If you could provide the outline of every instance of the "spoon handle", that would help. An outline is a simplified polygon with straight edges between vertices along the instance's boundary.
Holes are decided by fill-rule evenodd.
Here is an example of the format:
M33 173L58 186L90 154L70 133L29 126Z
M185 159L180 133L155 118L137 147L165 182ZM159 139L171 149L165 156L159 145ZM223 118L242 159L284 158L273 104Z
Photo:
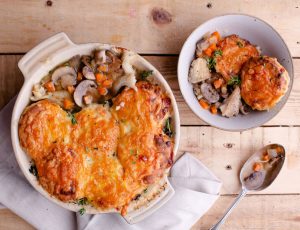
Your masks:
M242 189L239 194L238 196L232 204L228 209L221 219L209 230L218 230L220 227L225 221L229 215L239 202L241 199L242 198L247 194L247 189L243 188Z

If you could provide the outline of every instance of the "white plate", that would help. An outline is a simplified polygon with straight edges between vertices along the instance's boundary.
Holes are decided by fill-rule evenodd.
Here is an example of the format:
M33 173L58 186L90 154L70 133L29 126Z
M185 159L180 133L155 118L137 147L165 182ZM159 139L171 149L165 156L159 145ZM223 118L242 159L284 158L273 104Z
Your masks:
M201 119L207 123L218 128L231 131L241 131L257 127L262 125L271 119L282 109L288 98L292 87L294 75L293 64L291 55L287 46L279 34L267 23L255 17L246 15L232 14L234 15L225 15L213 18L204 23L194 30L185 42L179 56L178 67L178 79L181 92L186 102L194 113ZM289 74L290 78L289 88L286 94L282 99L275 107L268 111L254 111L247 115L238 115L237 117L227 118L220 115L213 115L208 111L203 109L199 104L193 92L192 86L188 81L188 76L190 65L194 57L197 42L208 32L211 33L218 30L222 36L236 34L252 43L261 47L263 54L277 58L280 63L285 67Z

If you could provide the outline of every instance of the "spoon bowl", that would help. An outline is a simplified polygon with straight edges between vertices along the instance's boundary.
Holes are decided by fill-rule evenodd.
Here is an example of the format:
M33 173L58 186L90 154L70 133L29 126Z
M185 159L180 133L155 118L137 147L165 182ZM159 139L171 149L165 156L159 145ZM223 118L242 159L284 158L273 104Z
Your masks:
M240 175L240 180L242 185L242 189L237 197L233 203L228 209L221 219L210 229L213 230L217 230L225 221L233 209L239 202L247 193L249 191L260 191L266 188L271 185L278 175L281 170L285 160L285 150L283 146L279 144L271 144L262 148L254 153L244 164L241 170Z
M271 185L280 172L285 160L285 150L283 146L278 144L270 144L260 149L253 154L244 164L240 172L240 180L243 188L247 189L249 191L260 191L266 188ZM256 163L260 164L262 168L258 171L253 171L253 165ZM265 156L265 160L261 158ZM277 153L277 150L281 152Z

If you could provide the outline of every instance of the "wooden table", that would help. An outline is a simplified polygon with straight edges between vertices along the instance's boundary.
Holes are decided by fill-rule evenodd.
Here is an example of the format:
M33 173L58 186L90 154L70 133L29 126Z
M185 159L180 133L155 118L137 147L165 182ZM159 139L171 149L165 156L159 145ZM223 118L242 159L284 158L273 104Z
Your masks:
M181 130L180 155L185 151L191 152L218 176L223 182L221 196L212 208L194 225L193 229L207 229L221 217L227 207L234 199L240 188L238 174L241 166L253 151L268 143L275 142L283 144L287 149L287 159L282 172L273 185L263 192L248 195L233 212L222 229L300 229L300 112L300 0L290 0L245 0L241 1L235 0L219 1L213 0L181 1L106 1L92 0L88 1L56 0L49 1L43 0L0 0L0 109L13 97L17 94L23 82L23 78L17 66L17 62L22 56L26 52L44 39L58 32L63 31L67 33L73 41L78 43L95 42L111 43L129 48L138 52L157 67L171 85L179 106L182 126ZM271 24L280 33L287 43L294 58L295 76L294 85L290 98L281 112L273 119L263 126L246 132L234 133L219 130L209 126L195 116L185 103L179 90L176 72L178 54L185 39L195 28L209 18L226 13L244 13L257 16ZM30 225L8 210L0 210L0 229L33 229Z

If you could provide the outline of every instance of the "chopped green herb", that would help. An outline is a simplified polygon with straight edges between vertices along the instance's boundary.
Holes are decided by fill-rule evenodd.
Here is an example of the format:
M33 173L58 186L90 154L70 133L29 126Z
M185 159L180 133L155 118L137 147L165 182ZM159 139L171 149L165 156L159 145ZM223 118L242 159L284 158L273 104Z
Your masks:
M241 84L241 80L239 76L237 75L233 75L235 76L232 76L230 80L229 80L227 84L230 85L240 85Z
M29 172L34 175L34 176L38 178L38 172L36 166L33 164L32 164L29 169Z
M222 50L216 50L214 53L214 57L219 56L217 55L222 56Z
M132 149L130 149L130 154L133 155L134 154L134 150Z
M86 197L84 197L79 199L78 199L76 203L79 205L87 205L88 201Z
M163 132L170 137L172 137L173 133L171 129L171 117L167 118L164 128L163 127Z
M146 187L146 190L145 188L143 192L146 193L147 193L148 189Z
M133 161L132 164L136 164L136 161Z
M211 58L208 58L206 59L208 68L211 70L213 70L214 69L216 64L215 59L210 57Z
M143 80L147 80L147 78L153 74L153 70L148 70L150 71L142 71L140 74L140 78Z
M79 211L80 216L81 215L84 215L86 211L85 208L81 208Z
M68 115L71 120L71 121L73 125L78 123L77 122L77 121L73 113L69 112L68 111Z
M239 41L238 40L236 44L241 48L245 46Z

